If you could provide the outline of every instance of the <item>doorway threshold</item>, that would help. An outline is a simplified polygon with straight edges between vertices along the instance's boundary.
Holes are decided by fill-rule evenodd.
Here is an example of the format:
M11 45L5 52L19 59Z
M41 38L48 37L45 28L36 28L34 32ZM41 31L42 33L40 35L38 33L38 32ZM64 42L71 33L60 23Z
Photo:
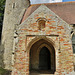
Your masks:
M47 70L34 70L30 71L30 74L28 75L54 75L53 71Z

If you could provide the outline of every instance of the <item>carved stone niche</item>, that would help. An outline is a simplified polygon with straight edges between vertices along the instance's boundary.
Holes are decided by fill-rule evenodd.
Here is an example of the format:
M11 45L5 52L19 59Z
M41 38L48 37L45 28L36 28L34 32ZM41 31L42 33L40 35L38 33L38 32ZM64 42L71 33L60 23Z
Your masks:
M38 29L41 30L45 28L46 22L47 21L49 21L45 18L42 17L40 18L35 22L38 22Z

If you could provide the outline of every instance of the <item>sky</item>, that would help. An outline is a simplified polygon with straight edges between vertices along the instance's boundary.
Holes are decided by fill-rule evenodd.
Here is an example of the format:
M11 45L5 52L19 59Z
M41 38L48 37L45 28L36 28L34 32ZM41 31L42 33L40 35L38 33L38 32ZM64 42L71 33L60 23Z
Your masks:
M63 2L70 1L75 1L75 0L63 0Z
M30 0L31 2L31 4L35 4L42 3L50 3L50 0ZM75 0L61 0L64 2L71 1L75 1Z

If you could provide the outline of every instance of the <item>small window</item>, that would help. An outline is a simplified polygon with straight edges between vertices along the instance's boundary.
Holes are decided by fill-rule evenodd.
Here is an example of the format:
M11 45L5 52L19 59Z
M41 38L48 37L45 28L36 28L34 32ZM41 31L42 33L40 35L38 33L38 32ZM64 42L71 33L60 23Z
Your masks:
M38 21L39 29L40 30L41 30L46 27L45 26L46 21L44 20L40 20Z
M15 6L15 3L13 3L12 7L14 10Z
M73 49L73 53L75 53L75 44L72 45Z
M75 53L75 33L72 37L72 41L73 53Z

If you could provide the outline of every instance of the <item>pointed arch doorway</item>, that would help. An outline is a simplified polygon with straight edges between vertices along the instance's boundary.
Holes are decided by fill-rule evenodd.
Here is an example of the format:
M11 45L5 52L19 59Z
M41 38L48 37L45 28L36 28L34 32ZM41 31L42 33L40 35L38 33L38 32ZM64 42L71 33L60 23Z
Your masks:
M39 69L42 70L47 70L51 69L51 55L47 47L44 46L40 51L39 56Z
M51 44L47 41L43 39L40 40L33 44L30 50L30 61L29 59L30 63L30 67L29 65L30 72L30 75L31 75L35 74L38 75L42 73L43 74L54 74L55 70L56 70L55 61L55 51L53 46L51 45L53 44ZM37 74L35 73L39 73Z

